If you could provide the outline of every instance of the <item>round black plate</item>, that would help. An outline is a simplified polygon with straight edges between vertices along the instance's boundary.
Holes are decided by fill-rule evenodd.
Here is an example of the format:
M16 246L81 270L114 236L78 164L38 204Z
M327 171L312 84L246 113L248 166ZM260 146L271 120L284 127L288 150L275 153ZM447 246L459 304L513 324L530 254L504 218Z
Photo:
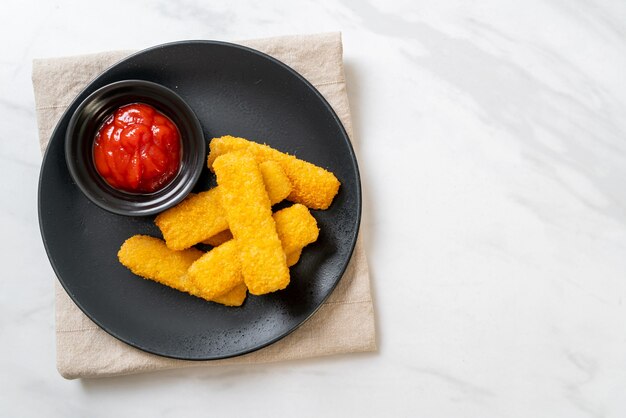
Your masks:
M190 41L162 45L137 53L111 67L92 82L81 92L61 118L53 134L43 161L39 189L39 218L43 240L51 263L60 281L69 295L85 314L111 335L133 346L151 353L180 359L203 360L231 357L259 349L284 337L310 317L330 294L342 276L353 251L360 222L361 206L360 182L356 160L347 135L335 113L319 93L302 77L289 67L270 57L249 48L220 42ZM65 161L63 140L69 119L80 102L96 89L112 82L127 79L140 79L159 83L174 90L192 107L199 119L207 139L228 134L262 142L333 171L343 185L328 211L312 211L321 230L318 241L304 249L299 263L291 269L291 282L286 290L259 297L249 295L243 306L235 308L207 302L134 275L117 261L117 251L125 239L135 234L161 235L150 217L126 217L106 212L89 201L71 180ZM214 185L213 175L205 167L195 191L205 190Z

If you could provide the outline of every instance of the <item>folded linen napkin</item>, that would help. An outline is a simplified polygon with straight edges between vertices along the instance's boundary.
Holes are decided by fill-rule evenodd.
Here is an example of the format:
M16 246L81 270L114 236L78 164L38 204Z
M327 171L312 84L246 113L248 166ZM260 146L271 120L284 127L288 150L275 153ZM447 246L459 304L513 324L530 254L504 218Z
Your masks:
M362 243L359 237L351 261L338 286L316 314L290 335L269 346L246 355L227 359L201 362L177 360L158 356L138 350L114 338L94 324L73 302L56 279L55 292L57 368L62 376L69 379L111 376L172 368L206 365L213 366L229 364L261 363L353 352L375 351L376 346L373 304L370 291L368 266ZM337 33L300 36L292 36L246 41L240 43L270 55L292 67L313 84L333 107L352 139L352 128L343 67L341 34ZM128 55L130 50L72 57L34 60L33 65L33 81L41 151L45 150L53 130L64 110L89 81L111 65Z

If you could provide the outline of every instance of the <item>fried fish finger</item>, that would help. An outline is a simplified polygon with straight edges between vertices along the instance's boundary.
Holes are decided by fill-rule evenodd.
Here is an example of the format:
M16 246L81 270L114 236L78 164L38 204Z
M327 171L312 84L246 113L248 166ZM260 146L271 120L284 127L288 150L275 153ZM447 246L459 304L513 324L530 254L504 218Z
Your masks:
M302 249L295 251L291 253L287 253L286 256L286 261L288 266L290 267L298 263L299 260L302 252Z
M231 240L211 250L198 259L190 266L188 273L191 283L204 294L214 298L226 292L244 282L238 248L235 242ZM319 232L316 221L307 208L300 204L296 204L274 213L273 217L276 223L276 230L282 244L283 250L287 254L286 259L288 267L295 264L299 259L303 247L317 240Z
M203 252L194 248L189 249L182 251L173 251L167 247L163 241L157 238L143 235L136 235L127 239L121 247L118 253L119 261L136 275L153 280L168 286L183 291L187 291L184 280L180 278L186 276L188 270L192 263L202 256Z
M214 247L216 247L232 239L233 237L231 232L227 229L209 238L202 241L202 243L210 245Z
M282 168L280 164L274 161L264 161L258 165L260 171L262 175L266 190L272 205L281 202L289 196L293 189L292 184L285 172Z
M315 219L304 205L300 204L294 204L288 208L278 211L273 215L276 225L276 229L284 250L285 254L291 254L301 250L307 245L316 241L319 234L319 230Z
M203 240L228 228L228 224L221 206L219 195L219 188L215 188L196 194L191 194L182 202L158 215L155 219L155 223L161 231L168 247L174 250L183 250L192 246Z
M247 295L247 288L245 284L241 283L234 288L228 292L222 295L215 297L212 301L228 306L241 306L243 303Z
M174 250L183 250L212 237L228 229L228 223L223 209L220 202L219 186L210 190L196 194L192 194L179 204L156 216L155 223L161 231L168 247ZM271 161L259 165L263 180L272 204L278 203L286 198L290 193L292 189L290 181L278 163Z
M292 183L293 189L287 199L294 202L303 204L311 209L327 209L331 203L338 191L340 183L333 173L308 162L299 159L294 156L276 150L266 145L257 143L241 138L230 136L225 136L212 139L210 143L210 151L207 162L209 168L214 169L214 162L220 156L230 152L247 152L254 156L258 163L270 160L278 162Z
M124 242L118 253L119 261L137 275L157 282L204 299L230 306L241 306L246 297L245 286L242 293L242 286L237 286L231 290L213 299L194 286L187 275L187 271L194 261L202 256L202 252L194 248L181 251L175 251L168 248L162 240L149 236L135 235Z
M222 295L236 286L243 283L241 264L239 260L239 249L234 239L230 240L206 253L189 266L188 273L189 277L194 286L204 294L211 298Z
M271 205L258 164L251 155L240 153L228 153L217 158L213 165L217 178L221 201L231 232L238 247L243 277L246 285L251 294L260 295L283 289L289 284L290 278L285 256L276 229L276 225L271 213Z

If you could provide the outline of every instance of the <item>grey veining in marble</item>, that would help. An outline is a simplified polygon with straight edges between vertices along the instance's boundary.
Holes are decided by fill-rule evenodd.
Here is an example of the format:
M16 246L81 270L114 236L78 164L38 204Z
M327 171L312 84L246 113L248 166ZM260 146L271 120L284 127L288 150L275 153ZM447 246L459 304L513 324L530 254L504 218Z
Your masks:
M304 416L553 417L626 417L626 73L626 4L619 1L546 0L512 1L330 1L208 2L188 0L90 3L65 0L53 2L26 0L0 4L0 142L0 249L3 271L0 287L0 416L203 416L208 412L221 415ZM94 381L64 381L54 369L53 274L42 247L37 224L36 192L40 161L30 73L32 59L113 49L135 49L181 39L237 39L342 30L346 70L365 194L364 233L371 268L380 339L380 353L257 366L175 371Z

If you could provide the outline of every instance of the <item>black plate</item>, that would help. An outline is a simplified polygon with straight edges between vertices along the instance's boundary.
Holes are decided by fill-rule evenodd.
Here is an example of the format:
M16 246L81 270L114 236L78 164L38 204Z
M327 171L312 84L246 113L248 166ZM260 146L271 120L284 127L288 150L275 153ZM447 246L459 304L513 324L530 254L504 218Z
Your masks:
M335 113L319 93L302 77L289 67L266 55L245 47L220 42L192 41L162 45L138 53L116 64L94 80L71 104L56 127L43 160L39 189L39 214L42 236L51 263L60 281L69 295L85 314L111 335L137 348L163 356L193 360L217 359L244 354L266 346L289 334L313 314L334 289L345 270L355 244L360 221L361 203L360 180L355 156L346 133ZM68 122L79 103L101 86L124 79L140 79L159 83L174 90L193 108L199 119L207 139L228 134L263 142L333 171L343 185L328 211L312 211L321 229L319 240L304 250L300 262L291 269L291 283L286 290L259 297L249 296L241 308L233 308L207 302L134 275L117 261L116 254L123 241L134 233L161 236L151 217L126 217L106 212L89 201L71 180L65 161L63 141ZM205 167L195 191L205 190L214 185L213 175Z

